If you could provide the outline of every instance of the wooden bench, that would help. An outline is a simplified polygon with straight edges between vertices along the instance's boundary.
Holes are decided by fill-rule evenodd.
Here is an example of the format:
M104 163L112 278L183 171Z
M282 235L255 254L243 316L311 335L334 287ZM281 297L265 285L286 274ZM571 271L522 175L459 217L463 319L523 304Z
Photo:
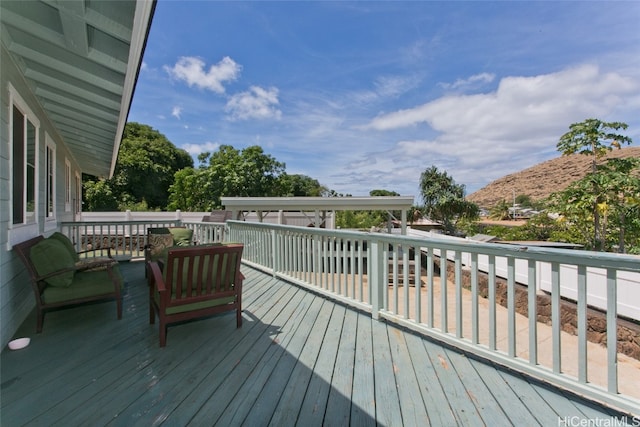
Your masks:
M242 285L244 277L240 271L241 260L243 248L243 244L213 244L207 245L169 248L163 261L153 261L147 262L149 285L150 323L154 325L156 313L160 321L159 330L160 346L165 347L168 324L196 319L227 311L236 311L236 323L239 328L242 324L241 307Z
M59 232L50 237L39 236L13 246L23 262L29 274L36 301L37 319L37 334L43 330L44 315L46 311L68 307L89 302L104 300L115 300L117 307L117 318L122 319L122 294L123 280L118 267L117 261L110 257L102 258L81 258L80 253L76 253L70 241Z

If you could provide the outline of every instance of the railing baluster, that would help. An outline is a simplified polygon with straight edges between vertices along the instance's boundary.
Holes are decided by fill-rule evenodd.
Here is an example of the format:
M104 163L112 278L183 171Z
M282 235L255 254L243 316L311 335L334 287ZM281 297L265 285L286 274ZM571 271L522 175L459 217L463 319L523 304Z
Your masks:
M456 307L456 335L459 339L463 337L463 312L462 289L462 268L461 251L455 251L455 285Z
M617 288L616 284L617 280L617 275L615 270L611 268L607 268L607 329L607 358L608 374L607 389L609 393L618 394L617 355Z
M508 353L510 357L516 357L516 322L515 291L515 260L512 256L507 258L508 263L507 284L507 308L508 314Z
M497 346L496 341L496 273L495 256L490 254L488 258L489 262L488 269L489 269L488 276L488 285L489 307L489 348L492 350L496 350Z
M478 285L478 254L475 252L471 254L471 316L472 338L473 344L479 344L479 325L478 292L479 292Z
M447 254L447 250L444 248L440 248L440 280L441 302L441 331L447 334L448 330L448 293L447 270L448 265Z
M556 262L552 262L552 289L551 302L552 340L553 364L553 372L561 374L561 308L559 270L559 264Z
M586 383L588 379L587 337L587 297L586 274L586 266L578 266L578 271L577 284L578 288L577 309L578 346L578 378L581 383Z
M399 246L394 246L392 254L392 272L393 270L392 278L393 292L394 306L393 310L395 314L399 314L398 288L398 267L399 269L398 260L398 256Z
M429 328L433 328L434 324L434 263L433 248L429 247L427 250L427 324Z
M410 319L409 305L409 301L410 281L409 277L410 269L409 255L410 249L408 246L403 246L403 270L404 302L404 314L405 318Z
M362 240L358 240L358 270L357 268L358 274L358 286L359 290L358 294L361 302L368 301L370 304L370 299L364 297L364 275L365 275L363 270L364 266L363 265L364 261L363 242Z
M538 362L537 356L538 352L537 347L537 305L536 284L537 280L536 271L536 261L532 259L528 259L528 280L527 284L528 288L528 323L529 331L528 329L529 337L529 363L535 366Z
M422 271L422 253L420 247L416 246L414 249L414 260L415 268L414 272L415 288L415 319L414 319L417 324L422 323L421 291L422 291L421 275Z

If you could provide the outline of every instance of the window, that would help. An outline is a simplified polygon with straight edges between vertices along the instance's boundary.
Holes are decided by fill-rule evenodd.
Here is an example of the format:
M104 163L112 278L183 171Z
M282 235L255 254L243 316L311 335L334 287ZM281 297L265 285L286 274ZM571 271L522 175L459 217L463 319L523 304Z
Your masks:
M81 212L82 196L82 183L80 175L76 172L75 177L75 214L80 214Z
M11 133L10 140L12 144L11 155L12 177L11 195L12 211L12 224L16 226L36 223L37 202L36 198L38 173L37 168L38 137L39 123L26 104L10 84L9 89L11 104Z
M45 150L45 170L46 184L45 182L46 190L46 219L51 220L55 219L56 213L56 188L55 184L56 168L56 156L55 145L48 135L49 134L45 134L46 149Z
M71 212L71 190L72 192L71 183L71 165L69 160L65 157L65 172L64 181L65 191L64 198L65 208L65 212Z

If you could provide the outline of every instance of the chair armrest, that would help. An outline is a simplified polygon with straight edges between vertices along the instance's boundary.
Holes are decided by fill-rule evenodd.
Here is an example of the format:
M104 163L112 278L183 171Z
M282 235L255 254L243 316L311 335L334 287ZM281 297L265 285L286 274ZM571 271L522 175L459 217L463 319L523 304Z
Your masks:
M159 262L149 262L148 264L153 280L150 284L154 284L160 293L166 292L167 290L162 276L162 272L158 263Z

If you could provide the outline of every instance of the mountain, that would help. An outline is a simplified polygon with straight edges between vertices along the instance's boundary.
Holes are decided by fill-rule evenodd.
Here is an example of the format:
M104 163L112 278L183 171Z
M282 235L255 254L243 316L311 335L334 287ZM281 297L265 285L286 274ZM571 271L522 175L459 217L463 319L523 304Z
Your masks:
M535 201L547 198L551 193L563 190L571 183L582 178L590 171L592 158L586 155L575 154L563 156L543 162L519 172L508 175L496 180L479 190L466 197L471 201L484 208L490 208L502 200L512 203L514 195L527 195ZM640 157L640 147L628 147L611 151L605 158Z

